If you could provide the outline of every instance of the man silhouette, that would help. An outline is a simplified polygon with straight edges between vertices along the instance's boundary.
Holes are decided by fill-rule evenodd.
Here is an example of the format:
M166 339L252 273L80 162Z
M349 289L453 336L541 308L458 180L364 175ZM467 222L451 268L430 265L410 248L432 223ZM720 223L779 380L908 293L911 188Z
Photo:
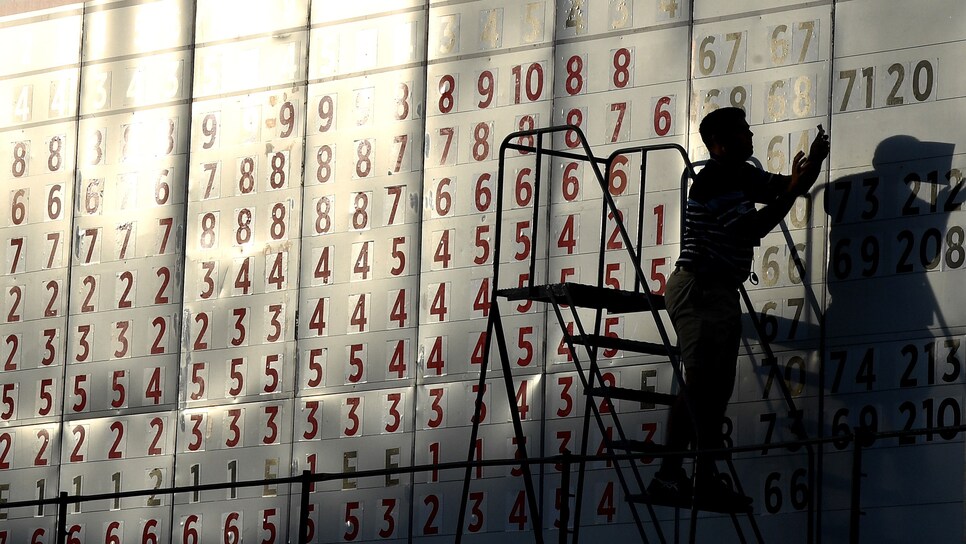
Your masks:
M700 134L712 158L696 177L689 191L680 256L666 287L666 306L677 335L685 374L686 394L680 394L669 411L666 444L671 451L682 451L695 442L699 451L724 447L722 429L724 414L734 386L741 329L739 287L750 274L754 246L785 217L799 196L805 195L816 181L829 151L828 139L821 127L806 156L800 151L793 159L791 176L771 174L747 163L753 152L752 134L742 109L722 108L708 114L700 124ZM696 458L693 484L684 471L681 456L666 456L647 491L656 502L687 504L693 497L699 506L746 506L752 499L738 494L714 476L714 459L702 454Z

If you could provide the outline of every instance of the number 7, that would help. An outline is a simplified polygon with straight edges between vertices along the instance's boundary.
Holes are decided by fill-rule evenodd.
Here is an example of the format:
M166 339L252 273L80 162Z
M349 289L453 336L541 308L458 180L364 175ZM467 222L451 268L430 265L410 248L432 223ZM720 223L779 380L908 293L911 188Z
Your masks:
M726 40L735 42L733 48L726 71L728 73L732 72L743 40L744 32L734 32L726 34Z

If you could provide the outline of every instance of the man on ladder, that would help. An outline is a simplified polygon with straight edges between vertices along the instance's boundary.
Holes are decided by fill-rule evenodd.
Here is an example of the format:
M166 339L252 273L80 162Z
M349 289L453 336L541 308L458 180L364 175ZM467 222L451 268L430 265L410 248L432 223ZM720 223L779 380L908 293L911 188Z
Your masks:
M753 152L752 134L742 109L722 108L708 114L700 123L700 134L712 158L696 177L689 191L680 256L666 287L666 306L677 335L685 371L686 392L680 393L669 411L666 445L670 451L684 451L691 443L701 450L724 448L722 428L726 408L734 386L741 329L738 287L750 276L754 248L790 211L797 197L805 195L816 181L829 151L829 140L821 125L807 157L800 151L792 160L792 176L771 174L747 163ZM715 476L714 457L705 455L696 458L693 485L683 468L681 456L667 456L648 488L649 495L660 502L687 504L694 500L698 508L745 508L752 499L737 493ZM758 210L756 203L765 205Z

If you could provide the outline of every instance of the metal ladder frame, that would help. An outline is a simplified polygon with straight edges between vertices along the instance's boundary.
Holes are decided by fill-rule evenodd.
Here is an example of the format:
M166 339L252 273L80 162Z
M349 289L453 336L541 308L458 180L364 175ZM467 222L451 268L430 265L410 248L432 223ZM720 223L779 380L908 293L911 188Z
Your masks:
M456 534L456 541L461 543L480 421L491 342L495 331L517 448L517 456L520 460L536 543L543 543L542 519L526 450L526 444L515 396L507 346L499 309L499 282L505 164L507 149L525 154L534 153L536 162L533 186L529 270L526 286L520 288L534 293L537 239L539 230L541 170L545 156L565 158L590 163L603 195L598 260L598 287L603 289L607 213L611 213L635 272L634 293L643 292L649 302L650 310L686 402L687 395L682 371L665 326L658 312L661 298L650 292L640 261L643 233L647 152L676 149L686 164L681 180L681 202L686 203L687 179L695 174L686 152L679 144L666 144L624 148L614 151L605 159L595 158L580 127L563 125L511 133L501 142L497 183L493 259L493 276L490 288L490 307L476 399ZM581 446L584 459L588 443L590 415L594 417L602 433L602 438L625 495L630 496L630 488L615 454L614 441L607 436L600 409L589 393L596 381L604 382L597 361L597 346L584 345L591 365L586 376L578 358L576 348L560 309L561 303L569 306L580 336L587 336L568 292L557 293L548 288L548 295L587 398L583 422ZM631 153L641 153L641 185L638 206L638 230L636 244L633 244L608 187L615 160ZM584 154L544 148L544 137L571 131L577 135ZM579 469L574 514L573 542L578 542L585 462L581 461ZM627 443L626 437L610 398L603 395L603 401L611 406L610 414L621 441ZM645 503L660 542L667 542L652 505ZM759 336L763 338L761 326L743 286L741 292ZM641 517L632 502L631 511L642 542L648 542ZM778 375L779 387L792 412L796 410L787 383ZM692 502L690 522L690 541L695 541L697 509ZM743 493L733 462L728 458L727 465L738 493ZM644 493L644 485L635 461L631 459L629 466L640 489ZM594 334L599 335L604 309L598 308L595 315ZM814 452L809 444L809 483L814 481ZM747 513L757 541L763 541L752 511ZM746 541L735 513L730 513L741 543ZM812 537L813 499L809 497L809 542ZM793 430L798 438L807 438L799 418ZM769 344L762 339L761 344L769 359L775 360ZM536 145L523 145L522 141L528 138ZM814 485L809 485L810 494L814 494ZM772 365L771 372L777 372L777 365ZM567 533L563 527L561 538ZM682 229L684 211L682 206Z

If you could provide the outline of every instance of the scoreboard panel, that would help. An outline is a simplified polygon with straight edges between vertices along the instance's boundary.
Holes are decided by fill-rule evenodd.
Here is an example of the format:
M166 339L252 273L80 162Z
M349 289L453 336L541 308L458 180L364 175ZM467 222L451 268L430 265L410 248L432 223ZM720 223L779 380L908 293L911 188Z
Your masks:
M463 470L358 478L352 472L475 459L505 459L515 455L510 402L520 412L530 456L604 451L601 430L580 436L586 402L554 312L536 303L502 303L512 378L508 395L496 349L488 362L480 434L472 449L469 440L499 250L501 288L526 285L534 258L534 282L596 282L600 243L604 284L635 290L635 271L601 197L608 190L639 249L647 287L662 295L680 247L682 160L673 152L621 153L600 188L590 164L508 151L502 189L498 177L499 145L510 132L562 124L579 125L597 157L641 145L679 143L699 167L709 158L697 131L701 117L721 106L742 107L752 128L758 165L784 175L823 125L832 135L833 150L820 182L756 248L748 293L775 357L769 357L746 314L737 381L725 427L729 444L764 446L733 456L766 540L806 539L809 502L821 511L817 537L836 542L848 531L852 445L841 439L817 449L814 479L805 450L776 449L800 420L809 435L836 438L858 426L872 431L929 428L928 434L865 444L862 533L868 538L963 539L963 438L948 428L962 423L966 319L958 290L964 265L962 114L966 82L956 67L966 60L966 7L954 0L912 6L898 0L739 0L420 0L359 2L223 0L101 0L2 7L0 40L9 53L0 71L3 185L0 202L0 502L290 476L306 470L345 476L315 484L310 491L310 542L449 542L455 533ZM282 542L296 539L299 486L278 485L70 504L67 524L70 542ZM465 525L468 542L532 541L520 467L473 469ZM636 530L613 469L603 461L588 464L580 523L585 539L625 538ZM606 384L664 392L676 391L673 370L661 358L605 349L599 361ZM0 542L54 543L55 508L0 509ZM667 409L619 400L596 408L618 413L629 438L662 442ZM559 530L561 465L533 468L548 536ZM651 318L604 314L602 334L659 342ZM698 526L705 541L734 531L726 516L708 515ZM573 130L543 142L560 150L581 150ZM648 481L660 460L640 464ZM505 206L502 224L496 222L497 199ZM798 406L790 412L782 388Z

